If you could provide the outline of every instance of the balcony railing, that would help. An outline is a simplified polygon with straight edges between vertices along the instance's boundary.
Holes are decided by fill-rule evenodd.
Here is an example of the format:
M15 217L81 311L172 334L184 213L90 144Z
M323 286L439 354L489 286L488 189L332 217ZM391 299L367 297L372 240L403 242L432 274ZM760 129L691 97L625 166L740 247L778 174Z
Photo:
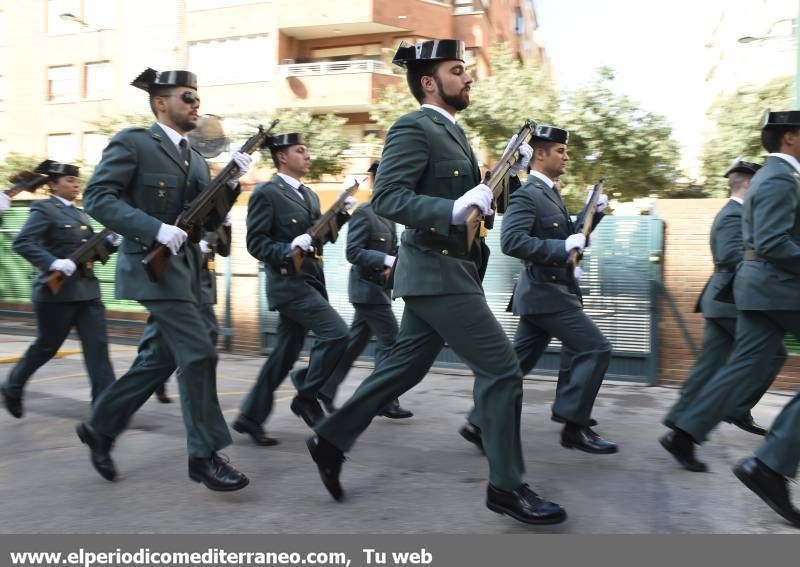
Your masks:
M311 76L338 74L365 73L381 73L392 74L391 69L384 62L373 60L354 60L348 61L324 62L280 65L280 71L284 77Z

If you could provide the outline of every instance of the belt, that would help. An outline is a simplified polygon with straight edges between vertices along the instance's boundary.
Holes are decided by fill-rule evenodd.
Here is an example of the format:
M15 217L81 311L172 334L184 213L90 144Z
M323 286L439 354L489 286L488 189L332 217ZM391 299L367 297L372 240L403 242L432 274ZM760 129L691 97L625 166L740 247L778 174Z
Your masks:
M759 261L763 262L767 260L765 258L757 254L754 250L746 249L744 253L744 260Z
M714 269L714 273L732 273L736 270L731 269L728 267L715 266Z
M443 236L418 232L414 240L420 245L433 250L446 256L450 255L458 257L467 258L469 255L466 248L466 241L464 233L460 232L453 236Z

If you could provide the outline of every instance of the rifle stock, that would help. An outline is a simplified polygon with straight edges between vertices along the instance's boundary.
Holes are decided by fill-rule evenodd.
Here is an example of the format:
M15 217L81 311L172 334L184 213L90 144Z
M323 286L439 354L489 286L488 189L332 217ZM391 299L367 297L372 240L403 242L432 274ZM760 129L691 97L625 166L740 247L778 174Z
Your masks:
M175 225L185 231L193 242L199 241L202 226L213 211L220 213L224 207L219 202L223 195L227 183L240 170L232 159L209 183L202 193L196 197L176 219ZM169 261L170 251L164 244L156 243L142 261L149 279L154 283L158 283ZM276 118L265 131L262 126L258 126L258 132L246 141L239 151L245 153L251 154L265 146L269 138L270 133L279 122Z
M76 264L76 270L85 270L85 266L88 262L92 262L98 260L105 263L110 255L106 246L106 239L113 232L108 229L104 230L94 235L68 257ZM68 276L64 272L56 270L48 273L44 278L44 282L54 297L59 294Z
M579 232L583 234L586 238L587 246L590 233L592 232L597 205L599 199L602 192L603 185L606 181L606 177L602 176L597 184L593 187L591 196L584 209L582 216L583 223ZM566 273L568 280L574 279L574 269L582 263L583 252L575 248L570 250L566 264Z
M48 274L46 278L44 283L46 284L52 295L56 295L60 292L67 277L65 273L60 271L53 271Z

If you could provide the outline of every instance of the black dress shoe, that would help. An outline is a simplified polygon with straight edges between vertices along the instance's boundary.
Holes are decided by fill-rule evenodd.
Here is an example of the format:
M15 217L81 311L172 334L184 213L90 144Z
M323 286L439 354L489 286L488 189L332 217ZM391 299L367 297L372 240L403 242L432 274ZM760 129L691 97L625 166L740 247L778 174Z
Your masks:
M594 454L612 454L618 452L618 447L615 443L603 439L589 427L576 427L571 424L567 424L561 434L561 445L566 448L575 449Z
M342 464L345 459L344 455L341 450L323 438L315 435L306 439L306 444L310 454L317 465L321 480L328 491L336 501L341 501L344 497L344 492L339 480L341 472Z
M318 395L318 400L321 404L327 414L331 414L339 409L335 406L333 401Z
M458 431L463 438L477 446L480 451L485 453L482 441L482 433L480 429L472 424L468 422Z
M273 446L279 444L278 440L268 436L260 424L241 414L231 425L232 429L243 434L248 434L257 445L264 446Z
M565 424L567 423L567 420L563 417L554 413L551 413L551 421L558 423ZM590 418L588 426L593 427L597 425L597 420Z
M89 447L90 451L90 459L97 472L105 479L109 481L114 481L117 475L117 471L114 463L110 455L110 451L113 444L112 439L96 432L87 423L81 423L76 428L76 432L81 442Z
M413 417L413 412L406 410L401 407L398 399L395 399L385 406L378 414L378 415L392 419L404 419Z
M165 384L161 384L156 390L155 395L157 399L160 403L172 403L172 399L168 396L166 392L166 388Z
M228 460L214 453L209 457L202 458L190 457L188 461L188 473L191 480L204 484L209 490L225 492L240 490L249 484L249 479L243 474L230 465Z
M763 436L767 435L767 430L755 423L752 414L748 411L746 414L738 418L730 418L725 421L745 431L756 435Z
M17 419L22 418L24 410L21 396L13 396L7 391L5 387L0 387L5 407L10 414Z
M508 515L519 521L530 524L554 524L563 522L567 516L565 510L557 504L543 500L525 484L512 492L500 490L489 484L487 490L487 498L486 503L488 508L496 513Z
M660 439L660 444L686 469L692 472L706 472L708 468L706 464L696 459L694 452L695 450L695 444L689 435L679 429L677 429L669 432Z
M320 421L324 418L324 414L319 402L315 399L303 398L298 395L294 397L291 403L290 408L293 413L304 420L307 425L312 428Z
M792 504L789 494L786 478L771 469L755 457L749 457L740 462L733 470L736 477L747 487L762 499L777 513L796 526L800 528L800 512Z

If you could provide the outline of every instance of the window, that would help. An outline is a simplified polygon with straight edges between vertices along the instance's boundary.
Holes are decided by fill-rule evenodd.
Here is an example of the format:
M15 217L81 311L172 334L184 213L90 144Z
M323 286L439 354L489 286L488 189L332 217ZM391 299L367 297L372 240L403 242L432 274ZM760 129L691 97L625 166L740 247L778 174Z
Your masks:
M76 136L72 134L62 134L50 134L47 138L47 150L48 158L63 163L74 163L79 153L78 141Z
M5 11L0 11L0 45L4 45L8 43L8 32L7 17Z
M81 11L81 4L80 0L48 0L47 5L47 21L48 25L47 30L49 34L59 34L74 33L80 31L81 27L80 23L74 20L60 18L64 14L70 14L80 19Z
M86 132L83 137L83 163L90 165L95 165L100 161L103 151L108 144L108 140L107 136L91 132Z
M76 66L56 66L48 68L48 100L52 102L64 102L73 101L78 98L78 79Z
M103 62L87 63L85 66L85 98L94 100L111 98L112 92L112 68L110 62Z
M114 9L115 3L109 0L83 0L83 19L90 28L95 31L99 29L107 29L113 27L115 14Z
M252 36L197 42L189 44L188 68L197 74L199 86L265 81L272 79L271 65L273 49L268 35ZM253 61L259 62L254 66Z

